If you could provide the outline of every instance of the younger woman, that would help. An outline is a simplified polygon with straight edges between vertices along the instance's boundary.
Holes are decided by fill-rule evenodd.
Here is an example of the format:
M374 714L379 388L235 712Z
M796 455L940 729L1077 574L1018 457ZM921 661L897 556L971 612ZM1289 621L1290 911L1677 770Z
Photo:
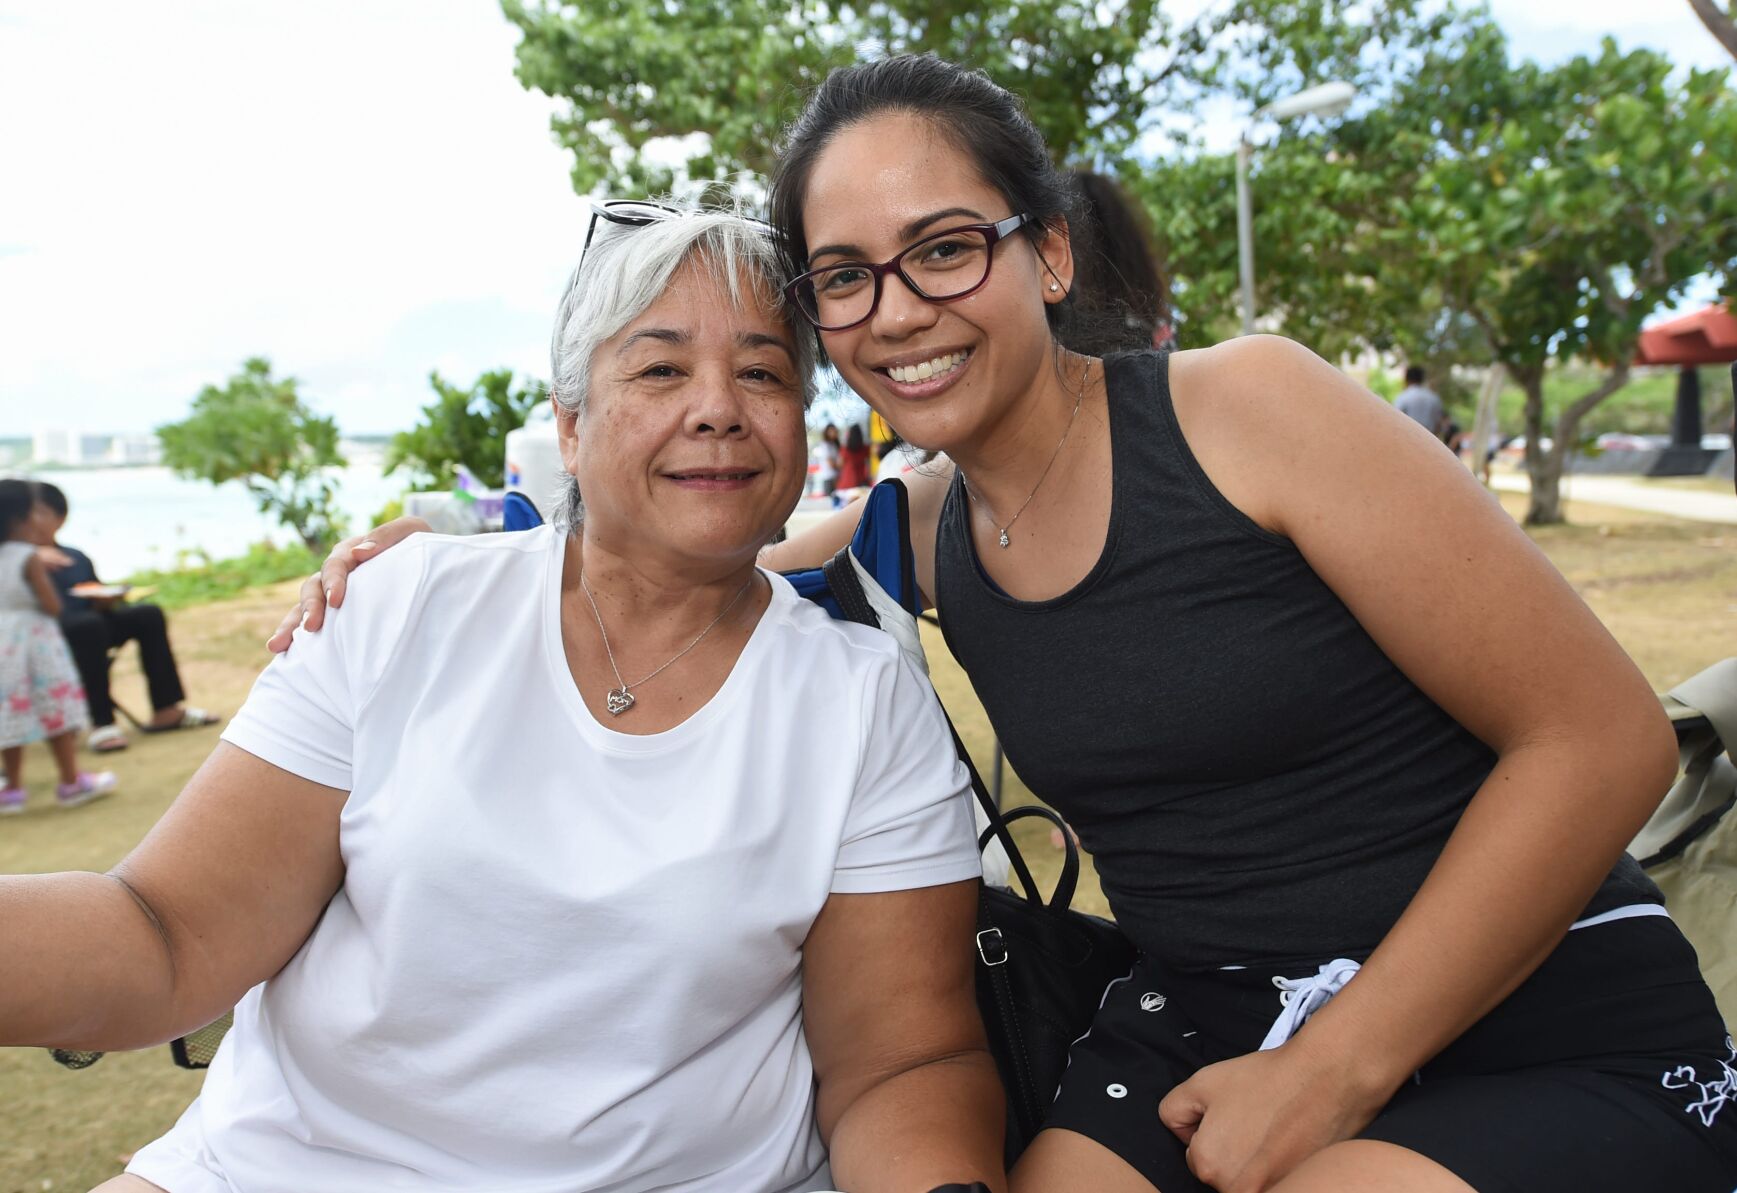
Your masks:
M32 539L32 527L47 511L37 498L37 486L30 481L0 479L0 748L4 760L5 786L0 792L0 815L22 812L26 802L22 767L24 746L47 737L61 778L55 796L60 807L74 807L106 794L117 784L112 772L79 772L76 760L77 735L88 723L85 695L57 621L61 603Z

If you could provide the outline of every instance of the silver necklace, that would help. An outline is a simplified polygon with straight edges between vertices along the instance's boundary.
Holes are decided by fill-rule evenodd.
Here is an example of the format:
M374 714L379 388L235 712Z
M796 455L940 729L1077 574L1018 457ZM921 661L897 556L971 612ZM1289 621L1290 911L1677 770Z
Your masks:
M581 588L594 613L610 664L618 686L607 692L605 704L608 712L613 716L618 716L635 706L636 699L631 692L632 687L641 686L697 647L737 604L753 582L755 574L751 574L718 616L686 647L653 671L631 684L624 682L615 660L610 642L598 607L581 570L579 579Z
M1004 525L998 527L999 533L998 544L1003 550L1011 546L1009 531L1030 503L1048 475L1066 442L1082 405L1086 386L1082 385L1064 432L1038 480L1011 519ZM967 492L984 508L994 526L998 521L986 500L973 490L967 476L965 481Z

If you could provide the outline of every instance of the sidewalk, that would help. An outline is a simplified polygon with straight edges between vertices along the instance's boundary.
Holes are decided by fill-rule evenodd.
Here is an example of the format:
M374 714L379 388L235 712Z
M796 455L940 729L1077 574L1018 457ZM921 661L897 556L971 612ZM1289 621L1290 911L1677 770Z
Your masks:
M1571 510L1575 501L1660 514L1691 521L1737 524L1737 494L1707 492L1663 486L1637 478L1614 476L1583 475L1565 477L1562 486L1563 502ZM1491 486L1500 491L1529 492L1529 479L1523 471L1492 473Z

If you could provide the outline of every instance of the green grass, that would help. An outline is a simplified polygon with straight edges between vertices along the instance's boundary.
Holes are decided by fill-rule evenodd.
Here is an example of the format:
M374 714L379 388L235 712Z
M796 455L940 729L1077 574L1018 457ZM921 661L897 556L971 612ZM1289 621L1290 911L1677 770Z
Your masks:
M1737 639L1737 527L1684 523L1576 502L1571 511L1577 524L1540 530L1537 541L1639 663L1656 688L1668 687L1730 652ZM165 1048L105 1058L85 1072L66 1072L37 1049L0 1050L0 1087L7 1123L0 1133L0 1193L84 1190L121 1170L122 1157L166 1130L199 1089L200 1075L175 1069ZM48 759L39 747L30 752L32 800L26 815L0 822L0 874L107 868L146 832L213 746L215 729L135 739L128 752L101 760L121 774L123 787L112 799L64 813L50 806ZM265 659L262 641L295 599L292 581L180 611L171 621L174 640L193 701L220 710L235 710ZM974 756L987 768L994 740L980 706L937 633L924 627L935 683ZM1062 858L1044 825L1025 822L1014 831L1041 881L1053 883ZM1086 866L1075 906L1106 912L1095 874ZM117 668L117 691L135 694L141 683L129 657ZM1006 796L1013 805L1032 801L1030 790L1010 771ZM1512 514L1521 512L1524 497L1508 494L1503 501Z
M258 587L307 576L317 568L322 558L300 544L280 546L267 542L254 545L242 556L215 560L203 552L184 552L175 569L140 571L126 580L136 588L150 587L152 602L172 610L233 598Z

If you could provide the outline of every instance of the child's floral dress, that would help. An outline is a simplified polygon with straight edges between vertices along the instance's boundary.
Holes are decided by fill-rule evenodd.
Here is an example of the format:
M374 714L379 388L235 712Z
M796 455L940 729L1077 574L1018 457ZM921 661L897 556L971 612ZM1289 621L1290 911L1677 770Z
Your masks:
M89 718L83 687L58 622L43 611L23 574L35 547L23 542L0 542L0 747L20 746L88 726Z

